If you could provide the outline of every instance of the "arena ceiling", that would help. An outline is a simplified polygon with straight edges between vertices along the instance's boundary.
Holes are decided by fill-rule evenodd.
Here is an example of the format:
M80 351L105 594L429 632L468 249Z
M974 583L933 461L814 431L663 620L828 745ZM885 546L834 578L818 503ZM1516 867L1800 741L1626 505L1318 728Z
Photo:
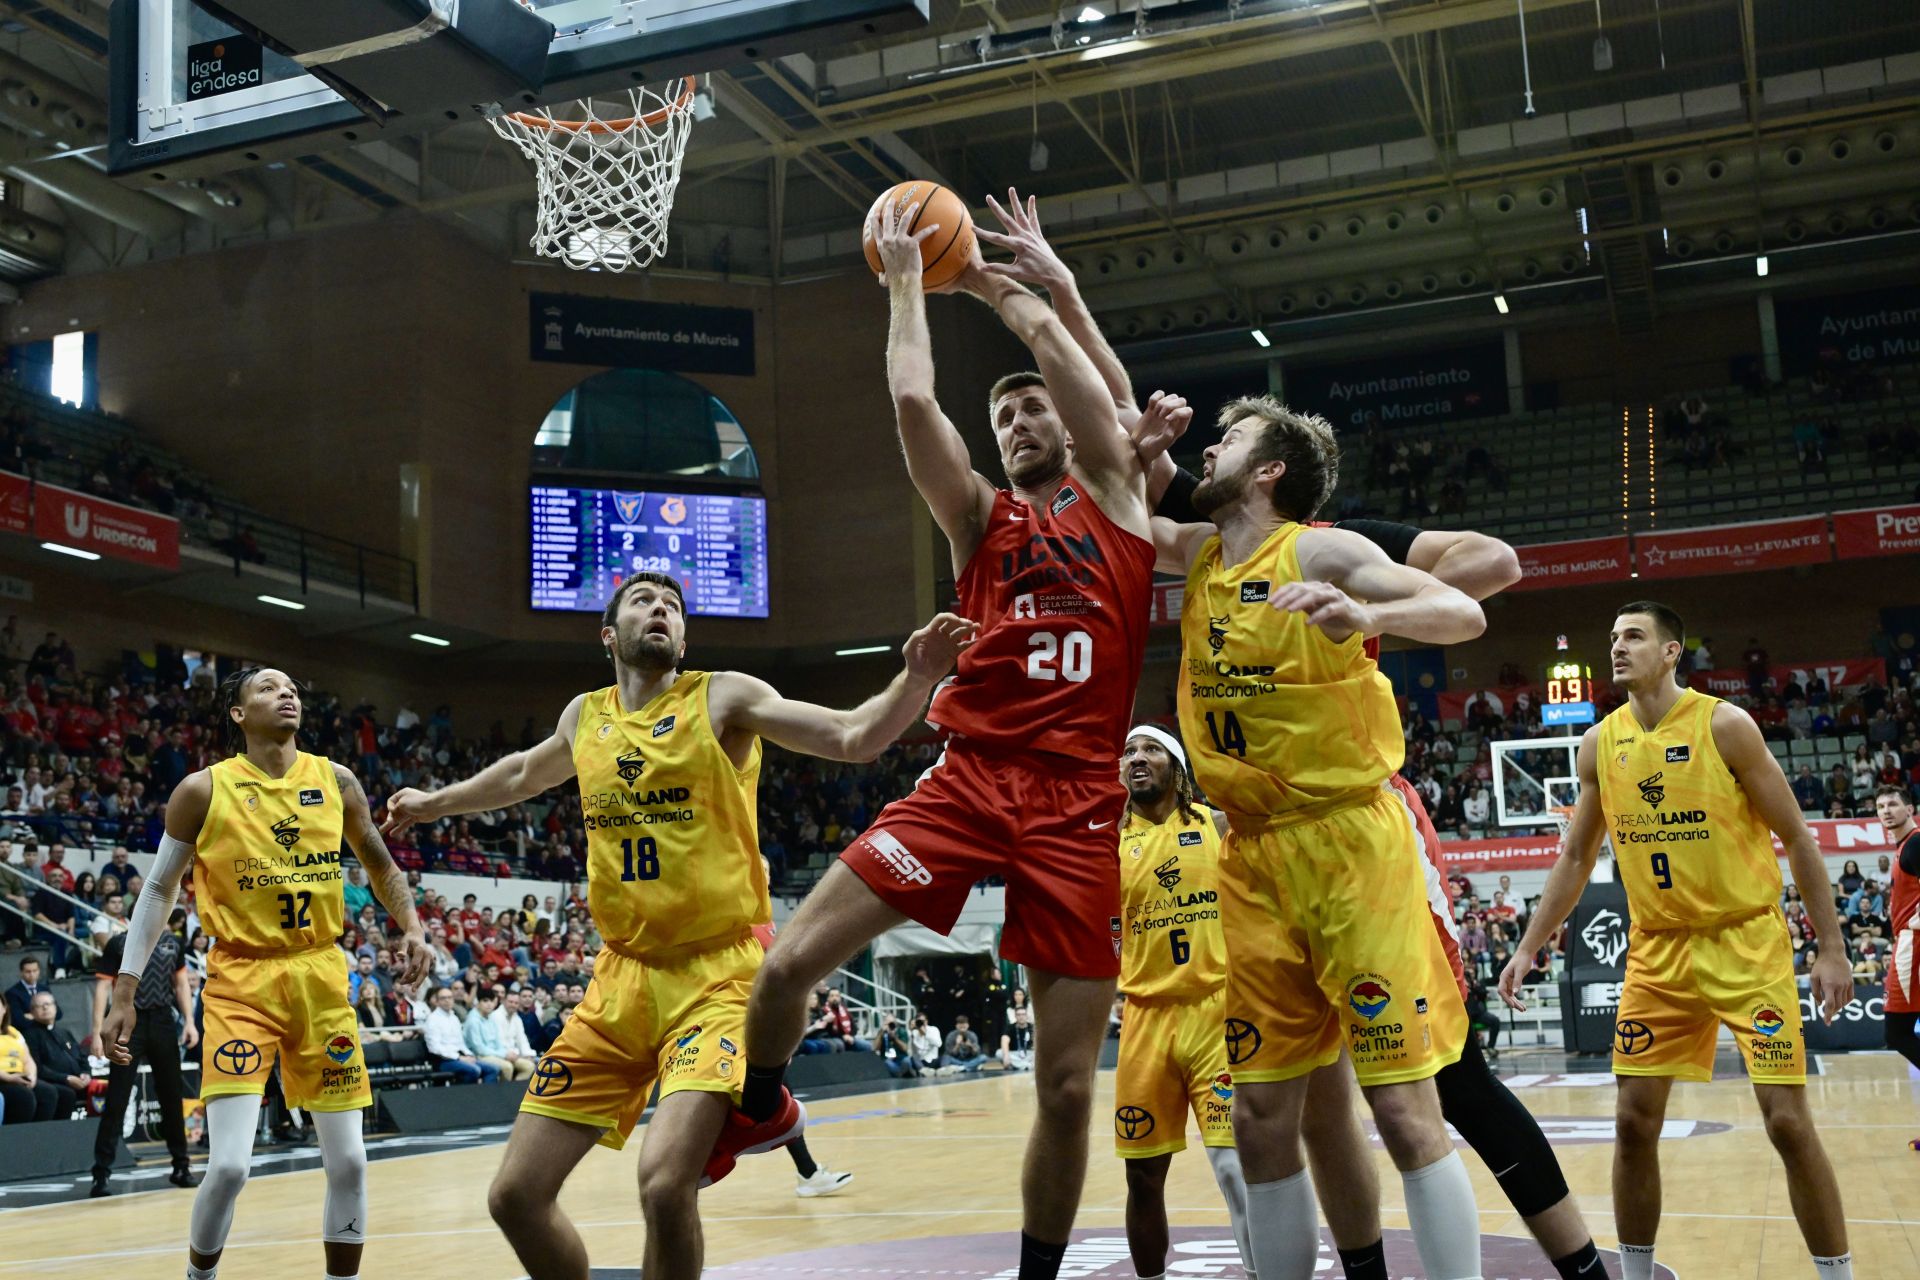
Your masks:
M1516 0L1190 0L1052 5L1043 0L933 0L933 23L923 31L735 68L710 78L717 114L694 128L664 271L781 281L857 269L859 220L880 190L904 177L938 177L975 200L1014 184L1043 196L1051 232L1079 269L1104 324L1142 349L1198 352L1243 340L1253 324L1338 332L1421 307L1485 309L1496 291L1528 305L1602 305L1624 331L1646 326L1666 285L1660 269L1690 266L1690 282L1752 275L1757 252L1826 265L1886 264L1920 237L1920 6L1899 0L1524 0L1525 44ZM163 186L108 179L98 165L105 127L107 6L102 0L0 0L0 165L9 191L0 218L0 271L25 280L417 212L452 223L508 256L524 256L532 219L531 171L481 123L381 140Z

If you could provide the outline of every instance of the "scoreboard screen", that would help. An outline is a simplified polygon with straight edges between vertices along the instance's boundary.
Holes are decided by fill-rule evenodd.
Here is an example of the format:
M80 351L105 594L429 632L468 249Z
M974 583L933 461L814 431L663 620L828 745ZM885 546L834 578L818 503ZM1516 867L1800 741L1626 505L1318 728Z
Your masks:
M1543 725L1590 724L1596 719L1593 684L1590 669L1582 663L1560 655L1546 667L1546 696L1541 709Z
M765 498L533 486L531 490L531 606L535 609L600 613L615 587L635 572L667 572L684 585L688 614L764 618L769 614L766 502Z

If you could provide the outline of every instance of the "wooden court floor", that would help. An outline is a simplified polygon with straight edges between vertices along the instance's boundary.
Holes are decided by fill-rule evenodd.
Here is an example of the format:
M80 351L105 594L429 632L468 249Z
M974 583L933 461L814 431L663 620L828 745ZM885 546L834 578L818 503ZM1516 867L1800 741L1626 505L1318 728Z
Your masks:
M914 1246L914 1239L1018 1230L1018 1170L1025 1129L1034 1104L1028 1077L990 1077L815 1103L810 1140L817 1159L857 1175L849 1192L833 1199L798 1200L789 1161L779 1153L753 1158L703 1197L710 1270L785 1253L851 1247L858 1261L829 1269L781 1268L791 1274L991 1276L982 1268L941 1270L940 1250ZM1744 1080L1675 1087L1664 1157L1666 1210L1658 1257L1685 1279L1805 1276L1809 1267L1788 1207L1787 1190ZM1920 1133L1920 1093L1897 1058L1878 1054L1828 1057L1812 1098L1845 1195L1858 1277L1920 1277L1920 1156L1905 1145ZM363 1275L493 1280L523 1274L485 1213L485 1190L500 1154L491 1146L374 1161L370 1173L371 1228ZM169 1189L0 1213L0 1275L173 1280L181 1274L191 1193ZM255 1176L240 1199L222 1278L319 1276L320 1172ZM1569 1180L1601 1245L1614 1243L1608 1192L1612 1087L1607 1077L1519 1075L1513 1083L1556 1140ZM600 1267L637 1268L643 1235L634 1189L634 1154L595 1149L570 1182L563 1199ZM1078 1225L1123 1235L1124 1180L1108 1136L1113 1074L1102 1072L1092 1165ZM1174 1225L1217 1226L1226 1219L1197 1141L1175 1161L1168 1192ZM1469 1153L1486 1234L1525 1235L1485 1168ZM1379 1151L1387 1228L1405 1227L1399 1183ZM1240 1277L1237 1265L1192 1263L1186 1273ZM1082 1275L1132 1277L1132 1267L1118 1258Z

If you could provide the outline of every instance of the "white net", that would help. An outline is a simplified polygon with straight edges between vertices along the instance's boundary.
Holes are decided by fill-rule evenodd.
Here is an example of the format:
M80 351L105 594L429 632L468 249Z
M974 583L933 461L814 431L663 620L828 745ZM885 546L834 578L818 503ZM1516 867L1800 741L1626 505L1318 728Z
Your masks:
M694 114L695 81L688 77L672 82L664 93L645 86L529 112L506 113L490 120L495 131L518 148L535 166L538 191L536 229L530 244L537 254L564 262L571 269L621 271L648 266L666 249L668 224Z

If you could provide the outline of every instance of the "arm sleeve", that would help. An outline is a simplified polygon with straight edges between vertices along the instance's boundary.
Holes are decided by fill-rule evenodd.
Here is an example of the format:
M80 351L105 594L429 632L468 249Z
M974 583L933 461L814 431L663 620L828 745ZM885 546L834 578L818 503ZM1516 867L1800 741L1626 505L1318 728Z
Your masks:
M1369 519L1349 519L1336 522L1334 527L1356 533L1375 543L1397 564L1406 565L1414 541L1422 531L1419 527L1394 522Z
M1199 482L1198 477L1176 465L1174 474L1155 509L1153 514L1181 524L1205 523L1206 518L1200 515L1193 506L1192 495Z
M165 931L179 887L193 860L193 846L167 835L163 835L158 853L136 905L128 928L119 973L137 976L143 973L161 934Z
M1909 875L1920 876L1920 831L1908 836L1901 846L1898 861L1900 868Z

